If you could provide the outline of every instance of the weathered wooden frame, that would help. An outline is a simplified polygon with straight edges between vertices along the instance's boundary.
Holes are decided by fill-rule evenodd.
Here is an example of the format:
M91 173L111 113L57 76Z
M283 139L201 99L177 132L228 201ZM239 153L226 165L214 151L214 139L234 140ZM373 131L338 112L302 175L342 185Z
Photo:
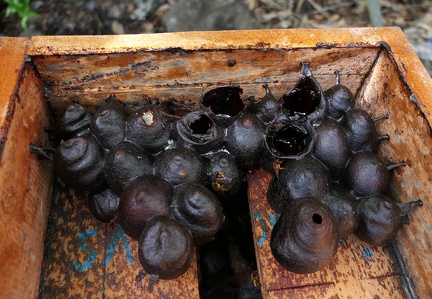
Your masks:
M145 35L105 36L54 36L23 38L0 38L0 239L0 298L38 298L54 175L51 163L39 159L29 151L29 143L50 146L44 127L50 126L71 100L78 100L93 110L111 94L128 105L140 105L147 96L198 107L201 95L213 87L239 83L244 91L245 100L250 95L260 98L264 93L262 83L267 82L275 95L279 96L297 81L301 61L310 61L313 74L325 90L334 83L333 71L339 70L342 82L356 94L357 102L376 116L389 113L390 117L379 129L390 135L391 141L384 143L380 150L383 155L393 161L407 160L408 166L395 171L392 192L399 201L406 201L421 198L425 204L410 216L411 224L400 231L394 246L390 248L369 248L374 253L375 259L366 259L358 255L366 246L354 238L348 238L342 246L334 263L323 271L310 275L294 275L276 266L268 250L268 239L261 240L263 231L271 228L271 212L264 199L269 176L261 171L249 175L249 192L251 213L258 216L252 218L262 290L265 298L367 298L371 297L426 298L432 296L432 262L430 258L432 239L431 165L432 81L402 31L397 28L353 28L349 29L308 29L170 33ZM187 295L174 289L170 295L199 298L194 267L189 275ZM124 278L121 285L130 288L124 294L146 293L145 288L137 288L130 280ZM102 287L90 292L92 287L81 282L80 291L101 297ZM73 195L64 190L56 193L57 199ZM170 292L167 288L161 287L160 292ZM60 283L56 276L52 283Z

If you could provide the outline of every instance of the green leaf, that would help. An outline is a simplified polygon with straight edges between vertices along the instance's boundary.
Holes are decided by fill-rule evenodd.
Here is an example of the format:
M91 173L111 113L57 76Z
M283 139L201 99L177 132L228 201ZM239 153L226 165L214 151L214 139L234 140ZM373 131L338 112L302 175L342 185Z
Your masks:
M21 23L21 27L25 30L23 31L28 31L27 24L27 22L29 17L28 16L24 16L23 18L22 16Z
M21 26L25 31L29 30L27 28L27 23L30 17L38 17L39 15L36 11L32 10L30 6L30 0L4 0L7 4L8 6L6 10L5 17L9 17L17 13L19 17L21 22Z
M8 17L16 13L16 10L13 8L9 6L10 7L7 7L5 15L5 17Z

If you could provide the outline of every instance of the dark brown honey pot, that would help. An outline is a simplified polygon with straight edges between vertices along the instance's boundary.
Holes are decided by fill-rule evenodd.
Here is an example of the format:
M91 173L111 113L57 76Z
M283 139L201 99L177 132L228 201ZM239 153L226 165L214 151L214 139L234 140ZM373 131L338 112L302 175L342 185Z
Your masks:
M106 107L99 109L93 116L79 103L72 103L60 119L59 138L66 138L55 151L54 160L60 176L65 182L90 192L107 184L119 195L117 216L110 215L116 207L110 196L95 195L89 203L96 218L106 222L116 218L127 234L145 247L152 242L167 243L165 233L157 234L158 241L142 235L143 230L149 234L154 230L147 225L154 216L160 220L158 232L169 230L172 225L177 232L190 231L193 246L200 246L213 239L222 225L225 218L221 203L236 195L245 173L255 171L266 158L279 167L272 170L273 176L267 192L267 202L280 216L271 234L271 249L277 261L290 271L297 273L311 273L322 269L330 263L337 252L338 240L352 233L370 244L381 246L389 243L401 227L402 221L410 209L392 202L386 197L390 182L390 170L405 163L385 164L377 153L380 141L389 137L378 133L374 123L384 118L373 119L366 110L355 107L353 95L348 88L340 84L337 72L335 85L324 92L312 74L310 62L301 64L300 79L276 101L268 85L264 85L266 93L260 102L251 96L247 105L243 104L241 87L236 86L218 87L203 94L201 109L189 112L182 116L172 116L156 101L133 110L129 115L111 96ZM145 273L151 274L151 280L172 278L184 273L189 262L189 244L179 256L183 266L170 274L168 268L159 268L146 253L139 251ZM410 207L421 205L421 201L415 201ZM168 258L170 250L161 248ZM102 207L106 207L107 218L103 215ZM185 234L179 239L190 240ZM370 224L370 217L378 218ZM382 219L395 219L389 223ZM81 148L89 150L80 152Z

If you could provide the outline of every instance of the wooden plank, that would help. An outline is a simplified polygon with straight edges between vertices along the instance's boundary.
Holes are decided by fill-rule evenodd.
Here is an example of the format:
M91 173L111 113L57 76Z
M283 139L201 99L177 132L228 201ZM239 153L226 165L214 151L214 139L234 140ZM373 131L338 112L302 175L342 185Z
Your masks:
M188 51L181 49L166 51L112 54L67 56L37 56L32 60L47 86L48 101L59 115L65 108L65 103L76 100L89 107L99 106L110 94L115 94L118 99L126 103L142 102L145 97L156 98L165 101L172 98L194 109L198 108L200 99L205 92L217 86L235 84L240 85L243 89L243 97L246 102L251 95L259 99L266 93L261 85L267 82L277 99L295 84L300 74L300 62L311 61L313 74L325 89L335 84L334 71L339 69L342 81L351 89L356 92L367 73L368 74L379 51L379 47L362 48L352 47L348 48L316 49L262 49ZM228 63L235 61L235 65Z
M408 269L417 293L420 298L427 298L432 296L432 284L430 277L432 270L432 262L430 258L430 249L432 245L432 201L430 197L432 190L431 180L432 166L432 158L431 154L432 144L428 108L429 102L424 102L424 105L410 99L411 93L409 87L415 90L416 85L408 86L401 79L400 73L395 67L392 57L384 51L360 94L360 102L376 116L389 114L389 119L378 123L379 130L390 135L390 141L384 143L381 149L381 154L391 161L407 161L407 166L398 169L394 172L392 190L395 197L398 201L405 202L421 198L425 204L421 207L414 210L410 216L411 224L402 229L397 240L398 247L402 255L405 265ZM431 88L432 80L429 80Z
M86 196L67 189L56 189L54 193L53 202L46 242L47 243L41 283L41 298L149 298L199 298L196 258L186 273L174 280L161 280L156 283L152 293L147 292L148 276L140 283L135 282L135 278L142 268L137 257L138 247L136 242L127 237L121 228L117 223L107 224L101 223L92 216L86 206Z
M1 154L6 138L7 133L14 109L15 103L14 97L19 85L20 81L21 72L23 68L25 59L24 56L28 46L28 38L8 38L0 37L0 106L0 154Z
M279 265L272 255L269 242L272 228L278 216L267 203L266 196L268 185L272 176L263 170L260 170L248 175L249 193L249 202L251 213L258 267L264 298L340 298L350 298L369 298L387 293L402 299L403 293L399 280L399 270L387 249L368 245L360 241L352 235L340 241L338 252L333 262L324 269L311 274L303 275L290 272Z
M46 104L43 98L41 82L35 76L30 66L27 65L20 79L19 90L11 96L13 118L7 120L7 137L0 160L0 237L1 241L0 252L0 298L36 298L38 294L41 267L43 258L45 233L50 206L50 196L53 170L51 165L45 161L39 160L37 156L30 153L29 144L33 143L45 147L49 146L48 138L43 132L44 127L50 125L51 121ZM10 75L10 80L17 80L16 75L22 71L16 68ZM23 51L15 42L17 52ZM3 82L5 87L18 83L15 82L10 85ZM11 59L16 59L13 54Z
M272 48L344 47L351 46L361 47L378 46L383 39L383 35L396 37L402 33L399 27L387 27L385 31L372 28L357 28L319 29L310 28L296 29L283 29L261 30L182 32L172 33L105 36L35 36L31 38L31 43L28 54L32 56L43 55L68 55L137 52L181 48L187 50L198 50L259 48L263 49Z
M370 70L370 66L376 56L378 47L364 48L354 48L312 49L268 49L264 51L259 49L231 50L193 51L177 50L134 53L68 56L38 56L33 59L34 63L44 80L51 86L68 91L81 91L98 92L97 88L104 90L109 82L113 89L128 88L172 86L181 87L185 85L197 86L205 84L216 84L224 82L240 83L245 82L271 82L277 79L285 81L287 77L295 75L302 61L311 61L314 73L317 77L339 70L347 76L363 75Z
M384 40L392 44L400 44L406 41L399 27L381 29L377 28L308 29L227 31L209 32L188 32L136 35L108 36L68 36L32 37L28 54L32 57L43 60L47 58L57 60L53 65L64 62L68 63L83 55L96 57L99 63L93 68L81 75L74 77L66 76L67 80L61 81L67 87L64 89L52 88L50 98L55 98L54 105L61 104L61 99L82 99L88 105L99 103L111 93L119 95L120 100L131 103L142 100L147 96L165 99L177 94L179 101L191 102L196 104L200 97L206 90L204 85L218 83L228 84L235 81L206 80L181 90L182 84L170 84L152 88L141 82L137 84L132 84L130 76L125 76L126 81L116 82L112 80L115 86L100 84L108 76L117 76L124 72L131 74L125 64L125 59L116 60L112 57L132 57L144 57L152 52L159 52L166 53L165 57L180 55L188 56L190 51L195 52L212 50L232 52L255 49L264 53L270 50L296 50L303 55L305 49L334 49L359 48L364 51L368 48L378 48ZM242 82L247 88L246 96L253 95L261 96L264 92L259 87L260 81L253 81L259 85ZM83 91L82 86L69 86L69 82L80 79L86 81L95 79L99 81ZM126 65L133 65L142 70L149 66L150 60L135 61L131 59ZM191 73L185 70L185 64L181 64L177 67L170 68L174 71L176 79L182 79L179 73L184 75ZM347 69L349 74L354 74L348 70L365 59L360 58L343 64ZM274 90L278 95L282 94L285 88L275 83ZM211 75L216 67L208 67L200 66L197 70L209 70ZM327 55L327 62L344 58ZM81 71L86 64L78 63L75 68ZM324 87L330 86L331 80L321 81ZM99 67L109 67L105 72L99 72ZM45 82L49 86L54 83L48 77ZM227 69L227 60L222 61L223 69ZM281 64L274 60L273 67L277 67ZM53 70L40 71L42 75ZM185 84L192 80L189 74ZM290 87L294 81L286 82ZM254 80L263 79L267 77L258 77ZM342 72L342 82L346 81ZM348 86L356 91L356 86ZM239 64L232 69L240 68ZM212 64L210 59L206 64ZM231 69L226 73L233 73ZM61 107L57 113L62 112ZM308 57L304 56L302 60Z
M1 277L0 298L29 298L37 296L37 286L34 278L40 263L44 227L49 206L50 166L28 154L28 142L48 144L42 132L42 123L49 123L42 97L42 88L47 88L49 99L58 113L71 99L82 98L85 104L95 107L110 93L115 93L124 102L142 101L145 96L168 98L174 95L186 103L196 104L205 91L219 84L228 84L238 79L245 88L245 96L255 95L259 98L264 92L260 86L262 82L269 82L277 97L297 80L299 69L298 63L307 58L311 59L314 74L325 89L333 84L333 70L342 68L342 82L358 92L363 104L375 115L389 112L392 118L385 123L392 140L382 148L382 153L393 160L408 160L408 167L396 171L392 190L402 202L422 197L426 204L414 212L410 218L412 223L400 232L397 242L405 265L409 270L414 288L421 298L432 297L429 279L432 268L429 256L431 241L431 203L427 196L432 192L430 185L432 101L430 97L431 81L401 30L397 28L353 28L325 30L316 29L173 33L135 36L32 37L28 53L40 72L44 82L42 86L29 67L24 74L20 92L14 97L19 85L20 71L24 62L26 39L0 39L0 107L1 141L4 145L0 176L1 193L0 218L2 245L0 252ZM285 289L294 296L343 297L372 297L376 294L402 296L399 269L386 249L375 249L348 237L341 245L338 256L328 269L316 274L300 277L286 274L280 282L267 282L266 296L280 296ZM133 296L134 274L129 279L129 271L116 272L118 268L135 268L134 262L124 265L127 255L123 238L116 227L105 227L96 233L106 241L99 246L91 223L84 221L83 231L76 230L64 235L67 241L82 232L92 246L105 252L102 258L96 258L92 265L102 265L102 270L96 269L85 274L67 274L77 278L77 285L90 293L92 286L98 291L102 285L104 296L120 297L123 291L114 279L119 275L126 286L129 298ZM263 226L267 233L260 249L259 264L268 265L272 262L266 259L268 231L277 216L264 213L268 207L261 207L253 219L257 242L263 238ZM60 296L65 296L61 288L65 278L64 274L53 270L52 291ZM383 52L368 80L361 84L375 61L381 41L385 41L391 51L391 56ZM121 254L106 264L112 238L119 240L114 255ZM90 255L78 247L77 264L84 265ZM147 70L147 65L156 66L150 58L164 66L164 70L159 69ZM198 295L197 284L193 283L191 289L183 288L191 294ZM272 275L281 270L271 265L266 271ZM234 56L237 64L229 68L227 61ZM138 80L143 73L152 80L142 82ZM193 58L198 62L189 69L188 60ZM82 294L68 289L62 289L73 296ZM175 76L182 84L177 84L166 75ZM64 81L59 74L62 69L67 71ZM106 280L103 284L95 286L101 278ZM241 53L252 53L255 60ZM251 179L259 187L259 181Z
M273 265L275 261L268 257L271 253L268 244L269 232L277 217L263 202L266 193L267 183L261 172L249 177L251 210L254 215L253 220L257 254L261 267L260 275L263 282L263 287L270 298L288 296L299 299L304 292L305 298L329 298L338 294L355 298L363 298L353 293L365 294L365 290L370 294L390 294L403 297L407 289L413 295L417 294L421 298L430 298L432 287L429 277L432 270L429 255L431 240L431 205L428 195L432 191L430 186L431 160L430 150L431 146L430 126L423 110L427 105L420 106L414 101L410 101L411 92L405 82L401 80L400 73L387 51L383 51L370 76L365 82L359 96L358 102L375 116L389 114L391 118L378 124L380 131L390 134L390 142L385 142L381 147L381 155L393 161L407 161L409 166L396 170L392 190L396 199L404 202L420 198L426 202L424 206L415 210L410 217L411 225L403 227L396 240L403 257L404 266L408 268L411 279L405 275L399 275L400 271L386 248L373 248L364 244L362 249L353 247L357 243L363 243L348 237L345 244L350 244L349 248L341 247L335 261L326 269L317 274L302 276L282 274L283 278L279 278L275 273L283 273L283 268ZM358 257L366 251L372 250L374 257L378 251L381 257L366 264ZM404 284L403 289L398 281L402 278L415 286L412 290ZM386 277L388 285L375 281L375 277ZM335 278L328 272L334 270L341 273L332 273ZM352 272L347 272L343 270L351 268ZM378 282L380 290L375 287ZM265 190L261 192L256 189Z
M341 281L334 284L315 285L304 287L294 288L287 290L275 290L268 292L266 298L277 299L283 298L308 299L312 298L329 299L343 299L377 298L388 298L401 299L405 298L400 287L400 278L396 275L389 276L367 279L361 281L355 280Z
M393 61L396 65L400 80L404 82L410 93L410 98L420 106L421 111L427 119L429 124L432 124L432 99L430 96L430 92L432 84L432 79L428 72L424 66L407 38L400 29L390 30L387 31L386 28L377 28L376 31L382 36L382 40L386 41L392 54L391 56Z
M104 255L105 250L104 237L104 230L90 217L85 207L85 198L76 196L73 191L62 191L55 190L51 209L49 225L45 242L46 246L41 283L41 291L40 298L102 298L104 267Z

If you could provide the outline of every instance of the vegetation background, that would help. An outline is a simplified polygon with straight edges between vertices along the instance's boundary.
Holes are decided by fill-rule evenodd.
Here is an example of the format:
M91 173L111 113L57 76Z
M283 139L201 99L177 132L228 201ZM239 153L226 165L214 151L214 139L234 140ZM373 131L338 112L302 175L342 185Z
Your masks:
M399 26L405 33L428 70L432 75L432 0L285 0L216 0L210 1L192 0L0 0L0 34L5 36L58 35L125 34L199 30L219 30L273 28L318 28L380 26Z
M218 30L280 28L319 28L385 26L398 26L403 30L431 75L432 74L432 0L241 0L85 0L0 0L0 36L69 35L129 34L199 30ZM244 213L237 217L236 228L227 238L219 238L200 249L201 267L201 294L203 299L223 298L262 299L260 290L257 286L258 277L250 274L256 273L256 268L252 241L249 213ZM242 236L241 242L235 243L230 238L238 235ZM247 206L242 208L243 212L248 210ZM240 194L246 195L246 188ZM240 202L247 203L246 197Z

